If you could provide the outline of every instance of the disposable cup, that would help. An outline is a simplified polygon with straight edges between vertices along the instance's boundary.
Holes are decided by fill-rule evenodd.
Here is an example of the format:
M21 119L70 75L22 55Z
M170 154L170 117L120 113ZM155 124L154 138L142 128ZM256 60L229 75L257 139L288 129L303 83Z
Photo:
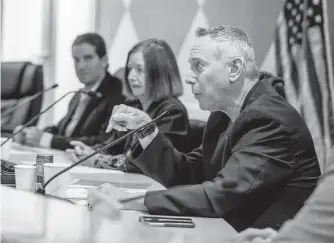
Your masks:
M15 180L16 188L18 189L30 191L35 191L36 181L36 166L34 165L16 165L14 166L15 170Z
M50 194L58 197L65 198L67 197L68 184L70 183L70 179L71 177L69 172L68 171L53 179L45 188L45 193ZM65 168L68 167L68 164L60 163L47 163L45 164L44 165L44 182L47 182L51 177Z

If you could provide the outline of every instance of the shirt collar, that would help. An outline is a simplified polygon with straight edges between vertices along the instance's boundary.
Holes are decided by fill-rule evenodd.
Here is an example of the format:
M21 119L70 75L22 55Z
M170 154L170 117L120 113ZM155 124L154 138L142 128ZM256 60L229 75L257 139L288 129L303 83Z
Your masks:
M106 74L102 76L99 81L98 81L88 90L96 92L102 82L106 75ZM85 90L87 89L85 88L84 88Z

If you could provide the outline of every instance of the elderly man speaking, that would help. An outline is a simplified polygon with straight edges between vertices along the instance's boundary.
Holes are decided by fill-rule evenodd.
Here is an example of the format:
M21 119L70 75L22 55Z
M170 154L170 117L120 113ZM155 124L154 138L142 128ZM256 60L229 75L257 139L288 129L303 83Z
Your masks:
M190 52L189 61L191 68L185 82L192 86L192 91L201 109L211 111L201 146L188 154L183 154L174 149L170 143L160 134L157 128L141 132L140 141L143 151L133 162L144 174L153 178L168 188L167 190L147 192L143 202L149 213L154 214L181 215L208 217L222 217L239 231L251 226L259 228L270 227L277 229L288 219L292 218L301 207L316 186L320 171L314 145L309 131L298 112L283 98L275 90L267 80L259 80L259 72L255 62L254 50L247 35L241 29L225 26L209 29L199 28L196 32L196 40ZM136 109L122 105L114 108L109 124L109 129L125 130L136 128L151 121L148 115ZM223 111L230 119L228 124L221 119ZM107 190L102 188L101 193Z

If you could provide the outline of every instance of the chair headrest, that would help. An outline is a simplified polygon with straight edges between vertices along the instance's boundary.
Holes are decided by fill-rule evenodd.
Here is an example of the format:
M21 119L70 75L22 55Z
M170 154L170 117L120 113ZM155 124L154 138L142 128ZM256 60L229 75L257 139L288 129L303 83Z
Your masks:
M42 73L41 69L42 69L40 65L36 65L29 62L2 62L1 69L1 80L2 78L1 86L1 99L17 99L31 95L33 95L36 91L36 86L40 86L35 82L37 77L42 79Z

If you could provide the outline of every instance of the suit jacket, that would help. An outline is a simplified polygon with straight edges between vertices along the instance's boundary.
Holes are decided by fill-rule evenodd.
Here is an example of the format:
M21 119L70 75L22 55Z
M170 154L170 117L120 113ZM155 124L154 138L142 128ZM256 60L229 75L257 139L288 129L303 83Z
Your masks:
M268 227L279 228L285 220L293 217L316 186L320 170L313 142L309 131L299 114L285 99L278 94L268 82L257 82L248 94L240 113L234 121L226 125L226 117L220 112L212 112L205 129L202 145L186 155L176 151L160 133L134 162L144 173L169 188L167 191L147 192L145 199L145 205L150 213L155 214L185 215L207 217L222 217L230 223L235 229L239 231L251 226L256 227Z
M104 140L106 136L104 124L106 124L110 117L113 106L124 103L125 99L122 93L122 84L120 80L112 76L107 72L96 92L102 93L102 97L92 97L74 130L70 138L65 135L65 131L74 113L80 98L80 93L75 94L71 101L70 100L68 111L65 117L59 122L57 126L45 128L45 131L54 134L50 147L64 150L72 146L68 143L73 140L78 140L83 142L88 145L93 145Z

